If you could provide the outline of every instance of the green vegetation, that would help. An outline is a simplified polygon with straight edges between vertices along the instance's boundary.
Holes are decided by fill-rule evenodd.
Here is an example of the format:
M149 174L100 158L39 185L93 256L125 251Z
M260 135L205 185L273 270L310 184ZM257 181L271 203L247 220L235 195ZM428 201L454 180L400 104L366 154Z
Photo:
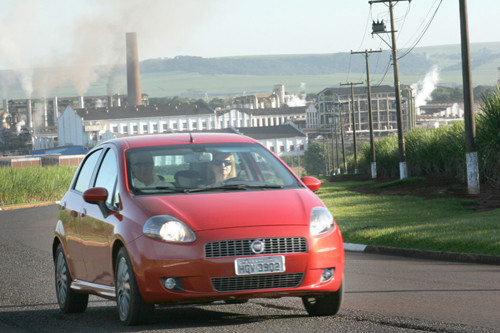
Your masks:
M440 127L436 129L426 129L418 128L411 131L405 135L407 169L410 176L441 175L446 175L454 177L460 182L465 183L466 179L465 150L465 135L464 122L455 122L448 126ZM500 86L492 91L482 96L481 112L476 117L476 147L478 155L480 176L482 182L487 181L496 187L500 187ZM375 145L377 168L377 173L382 176L393 177L399 177L399 150L397 137L391 136L376 140ZM369 144L365 143L360 149L361 155L358 168L364 173L369 174L371 157Z
M500 189L500 86L497 86L495 90L485 95L483 95L481 109L482 112L476 117L477 127L477 144L481 153L479 158L480 160L480 171L485 179L496 187Z
M47 202L60 200L64 194L68 189L77 167L61 166L49 166L47 167L30 167L18 168L4 167L0 168L0 207L30 203Z
M500 209L479 213L468 207L462 206L471 202L454 199L435 199L431 200L412 196L390 196L361 194L348 189L366 184L361 182L325 183L317 193L329 208L339 225L346 243L351 243L452 252L500 255Z
M402 185L404 184L413 183L424 182L426 179L423 177L408 177L410 178L401 179L385 183L377 184L370 187L373 188L384 188Z
M447 102L454 101L463 100L463 89L461 86L457 87L449 87L439 86L431 93L432 102ZM494 91L494 87L492 86L479 85L479 86L473 88L473 96L481 96L485 95Z
M306 171L310 174L318 176L321 173L325 173L325 156L323 144L315 143L310 145L304 154L304 164Z

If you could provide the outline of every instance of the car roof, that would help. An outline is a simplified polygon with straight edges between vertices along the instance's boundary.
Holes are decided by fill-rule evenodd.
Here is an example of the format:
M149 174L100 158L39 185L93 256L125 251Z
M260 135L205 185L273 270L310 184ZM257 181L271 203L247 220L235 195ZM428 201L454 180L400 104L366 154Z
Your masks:
M124 149L142 147L148 147L166 145L177 145L197 143L224 143L228 142L235 143L256 143L257 141L247 136L230 133L205 133L200 132L196 133L181 133L133 136L118 138L107 141L102 144L109 143L114 144Z

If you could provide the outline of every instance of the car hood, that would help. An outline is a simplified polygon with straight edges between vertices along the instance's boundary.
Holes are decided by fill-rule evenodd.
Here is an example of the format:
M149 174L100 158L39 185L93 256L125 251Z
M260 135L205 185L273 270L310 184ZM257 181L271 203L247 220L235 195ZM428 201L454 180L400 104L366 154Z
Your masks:
M196 193L177 195L149 196L135 198L151 216L160 215L171 215L181 220L187 224L195 231L226 228L234 228L246 226L309 225L311 209L317 206L324 206L320 199L308 189L296 189L292 190L276 190L210 193Z

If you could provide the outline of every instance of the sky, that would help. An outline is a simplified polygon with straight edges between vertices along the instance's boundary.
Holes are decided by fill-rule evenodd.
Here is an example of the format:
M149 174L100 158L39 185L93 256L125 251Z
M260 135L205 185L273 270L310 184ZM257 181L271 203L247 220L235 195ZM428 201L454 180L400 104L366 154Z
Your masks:
M125 32L137 32L140 60L155 58L170 58L181 55L213 57L283 54L318 54L356 51L368 49L389 49L380 36L371 36L372 20L384 20L390 31L388 5L383 3L369 4L368 0L140 0L2 0L0 14L0 69L11 69L19 73L22 82L33 85L27 91L42 94L60 81L74 79L78 91L85 91L87 82L92 82L100 74L88 69L96 65L107 65L109 72L113 71L113 66L125 64ZM394 10L398 49L411 47L418 41L417 47L460 43L459 0L415 0L397 2ZM500 0L468 0L469 38L471 43L500 41ZM65 69L36 82L36 74L30 69L59 67ZM384 34L384 41L389 42L389 36Z

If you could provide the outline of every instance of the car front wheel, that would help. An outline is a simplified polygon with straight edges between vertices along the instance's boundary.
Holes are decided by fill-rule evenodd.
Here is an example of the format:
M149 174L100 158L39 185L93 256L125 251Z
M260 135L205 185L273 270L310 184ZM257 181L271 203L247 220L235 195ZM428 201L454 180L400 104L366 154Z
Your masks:
M121 322L127 325L134 325L148 322L150 319L154 311L154 305L144 302L137 285L131 261L125 248L121 248L118 253L116 260L115 274L116 278L116 297L117 307Z
M305 308L309 315L314 316L326 316L333 315L337 314L341 306L343 298L343 288L344 282L343 280L340 288L335 292L320 296L307 296L301 297Z
M55 285L57 298L60 309L65 313L71 313L82 312L86 310L88 303L88 299L89 295L76 292L70 288L71 284L71 276L68 267L63 248L61 244L59 244L56 251L55 260Z

